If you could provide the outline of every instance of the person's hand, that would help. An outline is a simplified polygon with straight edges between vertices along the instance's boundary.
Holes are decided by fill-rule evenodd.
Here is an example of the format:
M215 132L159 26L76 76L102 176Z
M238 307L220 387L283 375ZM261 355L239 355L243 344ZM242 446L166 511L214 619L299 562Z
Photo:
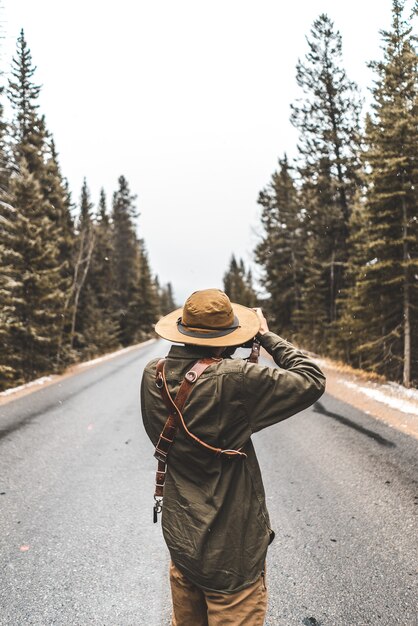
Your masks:
M256 313L260 321L260 325L259 334L262 335L269 331L268 324L266 319L264 316L261 308L253 308Z

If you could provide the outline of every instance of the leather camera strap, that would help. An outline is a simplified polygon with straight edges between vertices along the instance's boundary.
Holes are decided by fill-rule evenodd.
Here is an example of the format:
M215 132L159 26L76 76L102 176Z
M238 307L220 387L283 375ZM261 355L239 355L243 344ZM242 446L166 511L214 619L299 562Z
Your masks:
M188 429L182 414L183 408L188 397L191 392L196 381L207 368L221 359L207 358L196 362L190 370L186 373L174 400L169 392L165 375L165 359L161 359L156 365L156 385L160 392L168 410L169 414L154 451L154 456L158 461L154 498L155 502L153 520L157 522L157 515L162 509L163 491L166 473L167 459L178 428L181 428L187 438L196 445L215 457L224 456L230 458L246 458L247 455L239 450L226 450L212 446L201 440Z

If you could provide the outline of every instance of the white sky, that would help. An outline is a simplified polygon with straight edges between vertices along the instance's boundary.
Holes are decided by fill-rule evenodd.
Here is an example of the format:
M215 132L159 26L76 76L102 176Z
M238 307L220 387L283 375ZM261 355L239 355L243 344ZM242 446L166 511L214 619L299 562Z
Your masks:
M305 38L314 19L322 12L328 13L342 33L346 68L350 78L357 81L365 95L373 77L365 62L380 57L379 29L390 26L392 0L296 0L292 2L276 0L111 0L74 0L65 3L55 0L3 0L4 38L2 60L7 75L19 32L23 28L37 69L36 80L43 85L40 104L59 151L63 174L69 179L74 200L78 200L83 177L87 178L95 203L102 185L110 200L120 174L124 174L138 198L140 236L145 238L153 271L159 275L161 282L172 281L179 304L193 290L220 286L232 252L249 263L259 236L258 192L267 184L283 151L294 156L297 136L289 121L290 105L297 95L295 64L306 52Z

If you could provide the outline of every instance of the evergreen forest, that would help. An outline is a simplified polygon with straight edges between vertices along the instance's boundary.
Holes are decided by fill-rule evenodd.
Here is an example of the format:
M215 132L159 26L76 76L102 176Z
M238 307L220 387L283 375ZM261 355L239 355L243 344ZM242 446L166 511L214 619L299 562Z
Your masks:
M40 92L29 48L22 30L18 39L7 88L0 93L0 325L0 391L61 370L69 365L152 337L153 325L159 316L175 308L171 284L161 285L152 273L144 240L138 236L136 198L123 174L115 183L116 188L109 202L103 189L96 200L92 199L86 179L75 202L72 198L68 184L60 168L57 149L38 102ZM11 119L5 119L4 98L10 103Z
M307 51L295 66L299 97L291 104L290 119L298 134L296 158L281 154L276 170L259 194L260 217L259 236L254 255L261 290L255 288L251 270L233 255L224 276L224 289L232 300L248 306L263 306L272 329L301 347L410 386L418 386L418 72L417 37L414 31L418 9L407 12L405 0L392 0L391 27L381 33L381 59L368 63L374 76L367 108L359 89L344 68L342 37L329 16L323 13L315 20L307 37ZM29 48L22 30L19 37L7 87L0 90L0 391L51 373L63 371L68 365L150 338L157 318L175 308L171 283L161 285L151 269L144 238L139 237L137 199L124 175L115 182L115 191L109 200L103 190L93 199L86 179L74 200L60 167L58 151L38 102L40 92ZM6 120L4 103L8 101L11 113Z
M278 167L257 200L261 208L261 234L253 256L261 269L261 282L266 295L261 298L272 328L286 338L312 351L376 373L409 386L418 384L418 75L417 40L413 28L418 9L407 15L404 0L393 0L391 28L381 32L382 59L369 63L375 77L370 89L371 105L365 113L358 87L347 75L343 63L341 35L327 15L320 15L315 21L307 38L307 53L297 64L296 78L300 96L291 106L291 121L298 132L297 156L291 162L285 153L278 161Z

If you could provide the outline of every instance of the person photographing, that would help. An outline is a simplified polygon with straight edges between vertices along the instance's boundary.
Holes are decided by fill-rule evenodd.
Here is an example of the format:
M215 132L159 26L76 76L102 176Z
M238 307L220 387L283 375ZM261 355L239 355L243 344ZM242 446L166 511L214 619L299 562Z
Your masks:
M265 580L265 563L268 546L275 537L269 519L260 469L251 439L252 434L288 418L313 404L325 390L325 378L319 367L307 356L270 330L261 309L251 309L230 301L226 294L216 288L193 292L182 307L160 319L155 328L158 335L174 344L165 359L154 359L145 367L141 384L141 408L144 427L155 448L155 455L158 460L154 514L154 521L161 510L163 535L171 556L170 579L173 608L172 626L261 626L264 622L267 605L267 590ZM255 338L272 357L277 368L230 357L233 347L239 347Z

